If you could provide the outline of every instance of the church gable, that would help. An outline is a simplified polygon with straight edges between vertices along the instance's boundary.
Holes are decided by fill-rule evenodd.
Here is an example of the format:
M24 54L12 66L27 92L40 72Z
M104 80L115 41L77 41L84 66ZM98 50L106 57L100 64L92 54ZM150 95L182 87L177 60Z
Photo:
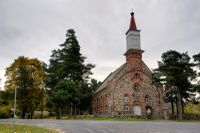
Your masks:
M124 63L122 66L121 66L113 72L110 73L100 86L95 92L95 94L99 92L100 91L101 91L106 88L107 88L108 82L110 82L112 79L113 81L113 79L121 70L125 65Z
M142 69L143 73L151 79L152 77L152 72L142 60Z

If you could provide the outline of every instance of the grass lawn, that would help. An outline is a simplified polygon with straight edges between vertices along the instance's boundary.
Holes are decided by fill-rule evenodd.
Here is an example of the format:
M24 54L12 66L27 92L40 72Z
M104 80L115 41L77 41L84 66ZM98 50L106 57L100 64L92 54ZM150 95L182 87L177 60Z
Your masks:
M98 117L93 117L77 118L70 118L65 116L61 118L63 119L61 120L95 120L99 121L103 120L114 121L169 121L184 122L200 122L200 120L180 120L176 119L172 120L160 119L153 119L137 118L114 118ZM56 117L50 117L47 119L56 119Z
M60 133L57 131L41 127L34 126L24 125L15 125L14 132L15 133ZM13 129L13 125L11 124L0 124L0 133L12 133Z
M179 119L173 120L159 119L151 119L137 118L111 118L99 117L96 117L92 118L79 118L74 120L104 120L119 121L169 121L184 122L200 122L200 120L177 120Z

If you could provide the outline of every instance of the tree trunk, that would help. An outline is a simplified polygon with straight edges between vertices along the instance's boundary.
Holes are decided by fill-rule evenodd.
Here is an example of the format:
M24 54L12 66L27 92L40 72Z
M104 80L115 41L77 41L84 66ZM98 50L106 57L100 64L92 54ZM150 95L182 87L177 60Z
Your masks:
M43 115L44 107L44 101L42 99L42 104L40 106L41 114L40 118L41 116L41 119L43 119Z
M182 114L184 114L184 104L182 99L182 95L181 97L181 101L182 109Z
M176 92L175 99L176 111L176 116L178 117L179 112L178 105L178 99L177 94Z
M60 106L59 111L59 118L62 119L62 110Z
M61 119L62 114L61 109L61 107L58 107L56 118L57 119Z
M174 103L172 95L171 94L171 99L170 100L172 109L172 113L174 116Z
M21 116L23 120L24 118L25 120L25 109L23 107L22 112Z
M180 88L177 88L178 100L178 112L179 110L178 115L178 119L181 120L182 120L182 116L183 114L182 109L183 111L182 106L182 101L181 92Z
M32 111L30 114L30 119L32 119L33 113Z
M76 103L75 105L74 109L75 107L74 112L75 110L74 114L74 118L76 118Z
M41 109L41 119L43 119L43 109Z
M72 102L70 108L71 108L70 110L70 114L72 118Z
M174 114L174 105L172 99L171 101L171 109L173 116Z
M60 119L59 116L59 111L57 111L56 114L56 119Z

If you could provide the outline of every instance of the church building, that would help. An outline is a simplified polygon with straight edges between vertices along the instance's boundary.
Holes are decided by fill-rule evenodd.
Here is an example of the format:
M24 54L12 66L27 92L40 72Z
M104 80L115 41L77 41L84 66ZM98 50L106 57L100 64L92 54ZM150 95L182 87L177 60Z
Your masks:
M163 106L164 102L163 93L163 86L160 84L152 82L152 72L142 60L142 53L145 52L141 49L140 42L140 30L137 29L134 17L134 13L132 11L131 16L130 26L126 34L126 50L124 55L127 61L114 71L110 73L100 86L94 93L93 100L93 105L92 110L93 114L106 115L125 115L125 114L129 115L145 117L149 117L158 118L163 116Z

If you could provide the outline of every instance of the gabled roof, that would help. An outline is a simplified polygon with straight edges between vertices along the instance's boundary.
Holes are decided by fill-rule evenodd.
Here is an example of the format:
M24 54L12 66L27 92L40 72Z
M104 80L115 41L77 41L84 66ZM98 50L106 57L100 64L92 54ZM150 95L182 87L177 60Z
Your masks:
M152 74L153 73L151 69L149 69L149 67L143 62L145 61L142 61L142 65L143 73L149 77L151 78Z
M102 90L107 87L107 85L108 81L112 80L116 74L118 74L121 69L122 69L125 64L125 63L122 65L113 72L110 73L103 82L100 86L94 93L94 94Z
M100 86L94 93L94 94L99 92L107 87L108 82L112 80L115 76L116 75L120 72L120 70L124 67L126 63L125 63L122 65L113 72L112 72L108 75ZM142 61L142 69L144 70L142 70L145 75L151 78L152 71L148 68L146 64Z

